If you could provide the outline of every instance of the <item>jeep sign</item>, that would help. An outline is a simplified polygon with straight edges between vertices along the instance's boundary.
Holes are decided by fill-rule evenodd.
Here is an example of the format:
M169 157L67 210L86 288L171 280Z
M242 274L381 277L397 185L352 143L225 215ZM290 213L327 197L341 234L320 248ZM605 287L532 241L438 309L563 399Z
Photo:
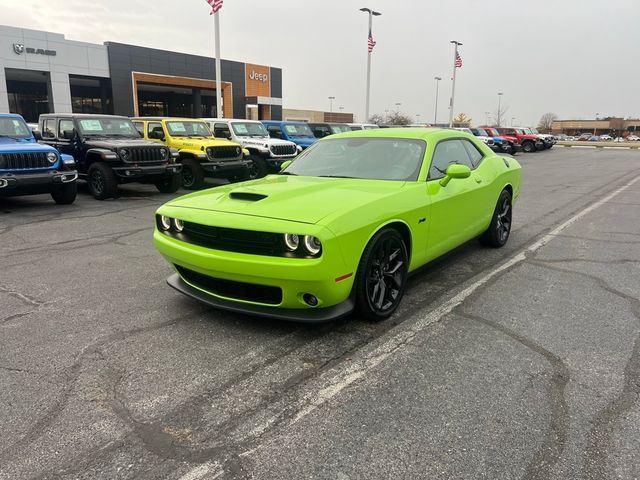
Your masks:
M268 74L260 73L258 73L254 70L253 69L248 77L252 80L262 81L260 82L266 83L268 80Z
M25 48L23 44L14 43L13 46L14 52L19 55L25 52L29 54L35 54L49 56L56 56L57 54L56 50L37 49L29 47Z

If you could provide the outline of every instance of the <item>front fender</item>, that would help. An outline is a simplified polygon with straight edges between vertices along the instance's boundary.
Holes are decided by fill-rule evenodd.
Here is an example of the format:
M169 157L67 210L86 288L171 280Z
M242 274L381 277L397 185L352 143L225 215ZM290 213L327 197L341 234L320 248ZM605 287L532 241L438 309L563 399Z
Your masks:
M120 159L116 152L107 149L99 148L92 148L86 151L86 157L88 158L93 156L97 156L100 160L109 162L110 161L116 161L120 160Z

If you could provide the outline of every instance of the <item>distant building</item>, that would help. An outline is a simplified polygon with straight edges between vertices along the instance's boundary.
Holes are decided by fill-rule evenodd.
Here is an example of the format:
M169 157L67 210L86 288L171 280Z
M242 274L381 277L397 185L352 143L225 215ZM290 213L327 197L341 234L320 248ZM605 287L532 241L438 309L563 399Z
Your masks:
M322 123L326 122L345 123L354 123L354 113L334 112L327 112L310 110L290 109L284 108L282 111L282 117L284 120L295 121L300 121L312 123Z
M620 136L626 133L640 131L640 119L627 119L612 117L611 118L588 120L558 120L553 122L552 127L552 133L557 134L575 135L583 133L593 133L596 135L608 134L614 136Z

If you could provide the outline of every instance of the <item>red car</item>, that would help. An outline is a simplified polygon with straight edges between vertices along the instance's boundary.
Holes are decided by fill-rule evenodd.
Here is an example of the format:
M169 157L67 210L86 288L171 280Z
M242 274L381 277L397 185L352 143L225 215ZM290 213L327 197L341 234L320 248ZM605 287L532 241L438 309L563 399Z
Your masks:
M513 155L517 152L522 150L520 143L517 138L518 137L513 136L505 135L500 134L496 128L492 127L483 127L485 126L479 128L481 128L487 132L487 134L493 137L499 137L505 139L509 144L511 148L511 154Z
M522 128L508 127L498 127L497 129L502 136L510 136L515 137L522 146L522 150L527 153L545 149L545 145L542 139L538 136L534 134L528 134Z

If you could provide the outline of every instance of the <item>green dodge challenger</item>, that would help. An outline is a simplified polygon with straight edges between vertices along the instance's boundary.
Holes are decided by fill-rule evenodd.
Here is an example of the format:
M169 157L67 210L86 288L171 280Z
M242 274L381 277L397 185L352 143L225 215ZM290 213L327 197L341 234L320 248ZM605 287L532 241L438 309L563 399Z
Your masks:
M202 191L171 200L156 211L155 246L177 272L167 280L174 289L214 307L273 318L301 321L329 321L354 311L371 320L386 319L399 307L410 272L477 236L485 246L502 247L508 240L512 222L512 209L520 191L521 167L513 157L497 155L472 135L454 130L432 129L387 129L362 131L333 135L308 148L276 175Z

